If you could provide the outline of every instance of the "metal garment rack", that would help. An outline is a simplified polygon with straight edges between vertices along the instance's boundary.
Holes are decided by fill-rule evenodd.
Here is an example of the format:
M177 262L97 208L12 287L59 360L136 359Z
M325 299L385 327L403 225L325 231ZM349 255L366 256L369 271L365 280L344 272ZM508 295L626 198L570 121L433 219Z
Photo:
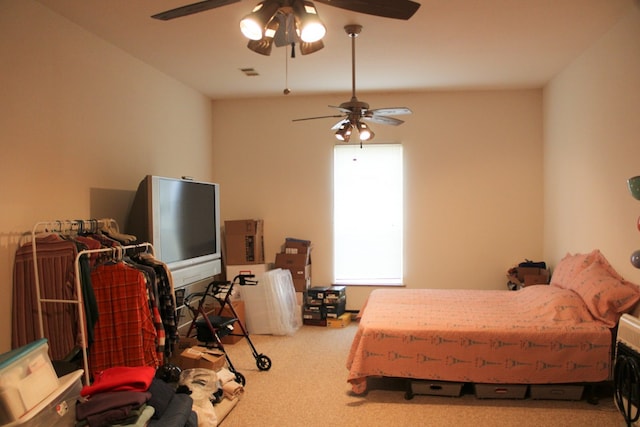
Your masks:
M85 384L90 386L90 375L88 363L86 331L84 308L79 261L85 255L104 253L111 253L121 259L123 254L129 249L145 248L153 254L154 250L152 244L147 242L136 244L124 245L108 248L82 250L77 253L74 262L74 278L76 294L76 299L52 299L42 298L40 284L40 279L38 270L36 240L37 234L43 232L52 232L62 234L76 232L80 233L87 232L97 232L107 227L118 232L118 225L114 219L107 218L105 219L75 220L60 220L36 223L32 229L31 236L35 285L36 291L38 319L41 338L45 338L42 308L43 303L75 304L77 308L80 331Z

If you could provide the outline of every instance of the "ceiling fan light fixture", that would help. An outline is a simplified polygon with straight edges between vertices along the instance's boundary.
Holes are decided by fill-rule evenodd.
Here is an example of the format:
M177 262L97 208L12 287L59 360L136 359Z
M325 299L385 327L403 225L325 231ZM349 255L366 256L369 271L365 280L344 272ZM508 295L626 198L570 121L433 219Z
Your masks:
M266 56L270 55L272 50L274 41L274 37L279 28L280 24L277 19L272 19L269 23L267 27L264 32L264 37L258 40L254 40L250 39L247 45L249 49L255 52Z
M319 40L315 42L305 42L303 41L299 43L299 48L302 55L313 53L323 48L324 48L324 44L322 40Z
M280 6L278 1L272 0L265 0L254 7L254 9L240 21L240 28L243 35L251 40L260 40L265 36L265 32Z
M370 129L366 123L359 121L358 120L357 125L357 126L360 138L363 142L364 141L372 140L375 135L371 129Z
M344 122L338 129L335 134L336 139L337 139L344 142L349 142L352 131L353 125L349 122Z
M318 16L316 6L310 1L305 1L295 0L292 6L294 14L296 18L296 30L300 39L304 42L312 43L320 40L326 35L326 28Z

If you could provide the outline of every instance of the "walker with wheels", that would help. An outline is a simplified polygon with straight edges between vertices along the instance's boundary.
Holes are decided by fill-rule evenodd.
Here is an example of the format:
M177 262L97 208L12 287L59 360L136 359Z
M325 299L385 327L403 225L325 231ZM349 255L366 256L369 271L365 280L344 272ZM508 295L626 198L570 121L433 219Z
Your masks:
M195 328L196 332L196 339L208 346L215 347L224 354L230 371L234 373L238 382L244 386L246 381L243 375L235 369L227 353L221 340L225 336L238 336L246 338L256 362L257 368L261 371L268 371L271 367L271 359L267 356L258 352L251 340L244 324L239 320L238 315L231 300L231 296L235 285L246 286L255 286L259 283L254 279L254 274L239 274L231 281L211 281L204 292L192 293L185 298L184 305L191 311L193 318L186 336L191 337ZM217 302L217 306L213 314L207 314L205 303L207 298L212 298ZM227 306L234 317L222 316L222 312ZM235 326L239 326L240 332L237 332Z

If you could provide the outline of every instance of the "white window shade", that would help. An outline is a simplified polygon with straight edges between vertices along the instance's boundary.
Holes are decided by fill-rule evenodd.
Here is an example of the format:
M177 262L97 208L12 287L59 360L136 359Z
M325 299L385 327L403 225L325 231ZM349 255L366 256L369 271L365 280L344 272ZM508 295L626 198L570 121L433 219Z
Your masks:
M336 145L334 151L334 284L402 285L403 247L403 169L402 146L398 144L371 144L361 147L357 145Z

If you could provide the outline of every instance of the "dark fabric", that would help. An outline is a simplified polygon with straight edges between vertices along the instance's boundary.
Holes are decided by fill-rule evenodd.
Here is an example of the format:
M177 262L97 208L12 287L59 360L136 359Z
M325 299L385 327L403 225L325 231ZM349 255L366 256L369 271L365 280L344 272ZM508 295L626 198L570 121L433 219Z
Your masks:
M89 427L108 427L114 424L133 424L140 416L146 405L134 406L136 405L127 405L122 407L113 409L94 415L87 417L86 421Z
M172 399L175 395L175 389L161 379L154 378L149 388L151 395L148 404L154 408L155 412L152 419L160 419L168 407Z
M197 415L192 411L193 401L189 395L185 394L175 394L171 400L170 404L163 415L160 419L152 419L149 424L149 426L163 427L197 427Z
M136 408L147 402L151 397L151 392L117 391L115 392L107 392L94 395L89 399L76 405L76 419L81 420L86 419L97 414L103 413L110 410L119 409L123 407L131 407Z

